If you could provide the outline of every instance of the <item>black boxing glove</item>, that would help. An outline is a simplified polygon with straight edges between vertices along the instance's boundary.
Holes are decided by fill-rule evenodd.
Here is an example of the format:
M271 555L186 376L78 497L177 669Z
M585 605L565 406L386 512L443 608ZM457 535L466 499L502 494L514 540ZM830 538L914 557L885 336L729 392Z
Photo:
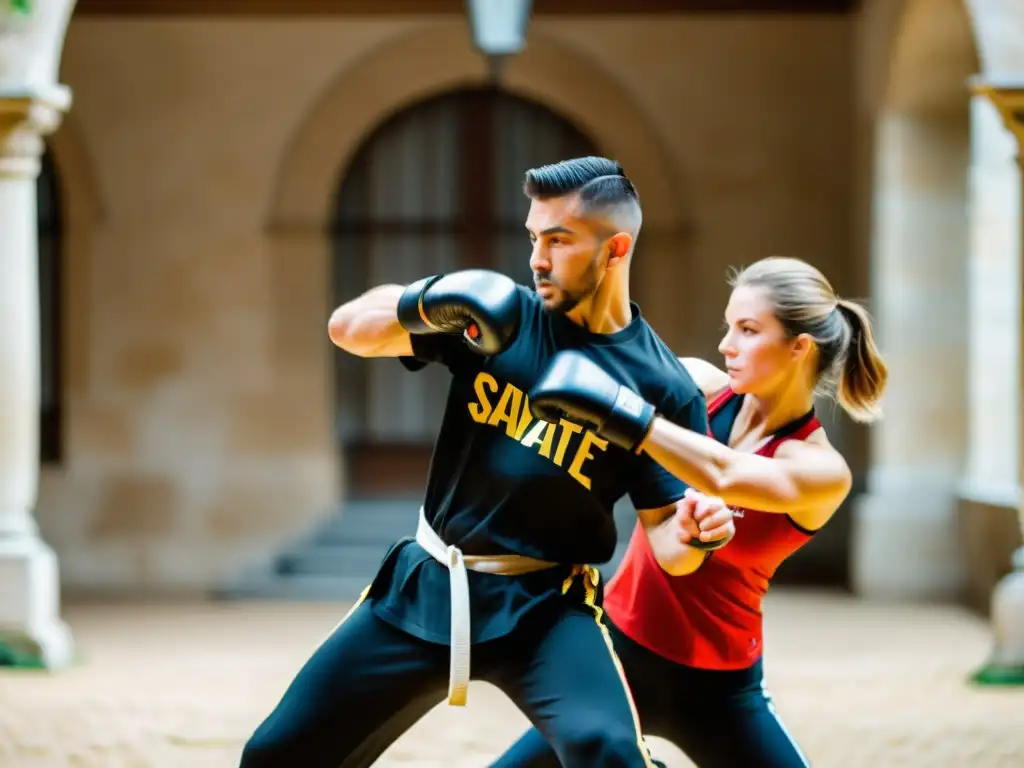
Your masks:
M634 391L621 385L595 363L579 352L570 350L557 353L540 379L528 394L531 411L536 418L555 423L564 415L572 420L588 424L601 437L626 450L635 451L644 440L651 429L656 414L655 408Z
M521 306L516 283L505 275L490 270L470 269L421 279L409 285L400 297L397 313L400 326L411 334L450 334L461 333L471 349L479 354L492 355L502 351L513 341L518 330L521 317Z

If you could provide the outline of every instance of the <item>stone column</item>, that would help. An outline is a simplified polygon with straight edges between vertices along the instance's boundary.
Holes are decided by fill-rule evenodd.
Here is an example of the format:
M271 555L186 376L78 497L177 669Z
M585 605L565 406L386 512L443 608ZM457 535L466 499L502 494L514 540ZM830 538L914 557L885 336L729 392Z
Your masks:
M45 0L34 3L0 5L0 663L40 664L52 668L69 663L72 651L71 634L60 618L58 566L54 552L40 539L33 517L38 482L39 442L38 427L40 374L36 181L43 144L42 136L56 128L70 103L70 92L56 82L67 24L74 6L73 0Z
M36 183L45 134L56 128L71 99L67 89L56 87L45 93L0 93L0 663L37 664L59 668L70 661L72 645L69 631L60 618L58 565L54 552L40 539L32 514L37 496L39 465L39 437L38 430L40 383L39 301L36 200Z
M966 429L967 297L964 276L968 238L965 179L969 158L969 125L965 108L958 114L883 113L876 121L876 161L871 259L871 306L881 347L890 369L884 419L870 430L872 466L868 478L868 492L856 502L851 535L851 578L856 594L879 599L952 599L963 587L956 527L957 487L962 468Z
M1020 299L1020 171L1015 165L1016 143L991 101L980 95L973 95L971 103L972 162L970 178L970 251L968 277L970 300L970 364L967 372L970 408L968 453L963 495L968 498L996 498L1016 505L1018 470L1018 437L1015 429L1007 429L1007 415L1016 411L1019 391L1018 366Z
M992 595L992 623L994 638L993 652L988 662L974 677L978 682L1024 684L1024 546L1017 548L1012 558L1013 570L998 583ZM974 92L988 99L994 104L1007 128L1015 135L1017 143L1016 153L1019 166L1024 164L1024 78L1018 82L1006 83L980 81L973 84ZM1016 360L1018 367L1016 402L1016 424L1007 424L1005 429L1017 431L1019 441L1024 432L1024 400L1021 396L1020 384L1024 379L1024 318L1021 314L1021 297L1024 293L1024 254L1021 250L1023 240L1024 212L1021 206L1024 190L1018 190L1016 217L1018 230L1017 244L1018 252L1017 285L1016 340ZM1020 532L1024 538L1024 495L1020 492L1024 469L1020 458L1024 451L1018 451L1017 492L1017 503Z
M1016 413L1020 386L1018 368L1020 293L1020 170L1015 163L1016 141L990 100L977 93L971 99L970 245L968 266L969 308L969 364L967 368L969 415L969 431L964 475L960 490L959 527L968 580L967 602L973 609L988 614L992 588L1005 572L1018 537L1017 502L1019 441L1015 422L1007 416Z

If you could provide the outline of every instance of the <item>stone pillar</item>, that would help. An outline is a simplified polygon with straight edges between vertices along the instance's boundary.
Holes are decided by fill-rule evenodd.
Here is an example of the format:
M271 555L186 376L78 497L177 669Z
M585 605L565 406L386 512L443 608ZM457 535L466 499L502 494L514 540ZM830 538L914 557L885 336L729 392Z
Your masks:
M965 108L959 115L886 112L877 121L871 273L871 309L890 372L884 420L870 429L872 465L868 478L868 491L855 505L851 536L851 581L856 594L879 599L950 599L961 591L964 579L956 530L957 488L962 468L966 430L967 298L964 276L968 238L965 178L969 160L969 125Z
M49 667L60 667L70 660L72 644L69 631L60 618L58 564L53 552L40 538L32 515L38 490L40 361L36 186L43 146L42 136L56 128L70 100L68 90L57 88L45 95L0 94L0 658L0 663L39 663Z
M1013 570L998 583L992 595L992 623L994 639L994 648L989 661L974 677L979 682L1024 685L1024 546L1017 548L1012 558ZM990 100L995 106L1007 128L1016 136L1018 165L1024 164L1024 80L1015 83L977 82L973 85L974 92ZM1015 426L1019 439L1024 433L1024 400L1021 396L1020 384L1024 379L1024 318L1021 314L1021 297L1024 293L1024 268L1019 261L1017 271L1017 349L1016 360L1018 367L1016 406L1016 425L1006 425L1008 431ZM1022 451L1018 451L1017 503L1020 532L1024 538L1024 495L1020 492L1024 469L1020 462ZM1024 190L1018 190L1016 215L1018 231L1017 243L1019 259L1024 260L1022 250L1024 219L1021 203L1024 198Z
M1018 437L1015 429L1007 429L1007 415L1016 411L1019 391L1018 362L1020 302L1020 171L1015 165L1016 145L992 103L982 95L973 95L971 103L972 161L970 179L970 251L968 277L970 300L970 364L967 372L970 408L968 453L963 495L969 498L1009 498L1015 506L1018 476Z
M977 93L971 99L970 245L968 269L970 327L968 378L969 427L965 471L960 490L959 523L968 584L967 601L972 608L987 615L993 586L1005 572L1018 539L1017 502L1019 441L1017 429L1008 427L1008 415L1016 413L1020 389L1018 356L1020 325L1020 170L1015 163L1016 141L990 100Z
M54 552L41 541L32 515L37 496L39 460L38 436L40 343L39 334L36 184L44 135L56 128L70 103L70 91L55 83L65 34L74 0L45 0L41 3L0 5L0 664L15 663L60 667L71 661L72 642L69 630L60 618L58 566Z

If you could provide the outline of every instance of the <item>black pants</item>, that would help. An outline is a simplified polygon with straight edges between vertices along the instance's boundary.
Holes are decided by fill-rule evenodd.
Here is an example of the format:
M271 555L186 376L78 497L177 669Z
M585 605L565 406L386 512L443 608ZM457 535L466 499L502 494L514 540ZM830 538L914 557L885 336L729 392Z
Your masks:
M608 628L630 684L645 734L666 739L682 749L699 768L806 768L809 764L783 726L762 686L762 668L760 662L747 669L735 671L702 670L679 665L646 649L609 624ZM495 763L491 768L553 768L563 764L540 732L532 728Z
M362 603L343 621L304 665L271 715L260 725L244 747L240 768L351 768L371 765L395 740L446 697L450 648L413 637L376 617L367 603ZM542 732L562 764L576 768L652 766L641 736L632 702L612 650L611 640L591 609L566 602L565 610L525 619L510 635L472 647L473 676L499 686Z

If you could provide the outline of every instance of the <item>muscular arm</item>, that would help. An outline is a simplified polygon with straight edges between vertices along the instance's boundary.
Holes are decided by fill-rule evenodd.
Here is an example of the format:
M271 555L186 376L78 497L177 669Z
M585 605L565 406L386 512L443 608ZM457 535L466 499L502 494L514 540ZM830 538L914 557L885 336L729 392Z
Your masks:
M672 576L683 576L695 572L705 560L706 552L689 546L680 539L682 531L676 514L677 503L658 509L638 510L638 515L655 557L662 569Z
M829 446L803 441L791 441L781 446L775 457L765 457L734 450L713 439L678 426L658 416L642 447L643 451L669 471L694 488L706 494L719 497L729 506L753 508L762 511L789 514L800 524L810 528L817 528L832 514L849 492L851 484L850 471L842 457Z
M400 326L397 315L398 302L404 290L404 285L383 285L373 289L339 307L333 312L328 325L329 337L334 344L347 352L362 357L394 357L409 356L413 355L410 335Z
M656 560L664 571L673 576L683 576L695 572L706 559L706 551L688 545L686 534L699 535L699 530L690 516L693 505L688 503L685 497L679 498L673 503L661 506L666 501L686 492L686 486L676 477L649 457L643 457L640 465L642 469L636 479L639 489L631 490L631 496L638 509L638 516ZM707 413L704 398L696 396L675 413L671 422L681 429L707 431Z

